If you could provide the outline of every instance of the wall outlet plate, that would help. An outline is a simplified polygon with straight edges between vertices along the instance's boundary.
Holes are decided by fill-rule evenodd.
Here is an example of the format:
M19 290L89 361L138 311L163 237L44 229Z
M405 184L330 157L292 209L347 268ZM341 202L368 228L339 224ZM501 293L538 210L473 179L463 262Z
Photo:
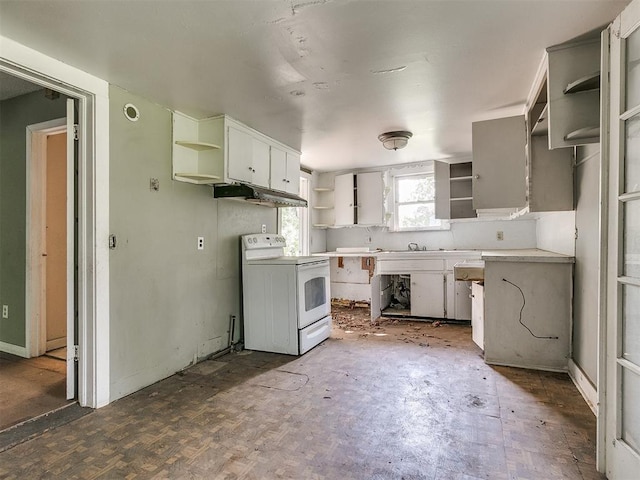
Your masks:
M197 249L200 250L204 250L204 237L200 236L198 237L197 238Z
M2 318L7 319L9 318L9 306L7 305L2 305Z
M500 241L504 240L504 236L503 231L497 231L496 234L496 238L499 242Z
M261 229L261 233L267 233L267 229L265 224L262 224Z

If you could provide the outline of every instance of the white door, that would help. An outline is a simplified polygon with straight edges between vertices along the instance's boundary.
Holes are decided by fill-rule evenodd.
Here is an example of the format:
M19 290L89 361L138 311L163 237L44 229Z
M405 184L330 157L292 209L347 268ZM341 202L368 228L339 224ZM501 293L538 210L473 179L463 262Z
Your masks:
M607 304L606 401L606 471L608 478L613 480L637 478L640 471L640 0L634 0L611 25L610 70L609 158L610 164L608 278Z
M76 369L75 347L77 343L75 339L76 328L75 323L75 261L75 240L76 236L75 227L75 173L76 143L74 100L67 98L67 114L66 118L67 126L67 174L66 183L67 211L66 234L67 244L66 261L67 281L66 300L67 306L66 310L67 316L67 356L66 365L67 369L66 380L66 399L75 399Z
M354 174L349 174L337 175L335 178L334 193L334 203L335 225L337 226L354 225Z
M360 225L383 225L383 181L381 172L358 173L356 178L357 190L357 223Z

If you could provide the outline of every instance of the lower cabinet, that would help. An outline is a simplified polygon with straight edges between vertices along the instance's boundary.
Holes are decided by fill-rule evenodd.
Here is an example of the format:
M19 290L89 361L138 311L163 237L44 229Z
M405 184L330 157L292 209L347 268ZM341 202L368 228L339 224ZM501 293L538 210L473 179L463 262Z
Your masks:
M419 273L411 274L411 295L410 299L411 311L412 316L443 318L445 317L445 277L441 271L437 273Z

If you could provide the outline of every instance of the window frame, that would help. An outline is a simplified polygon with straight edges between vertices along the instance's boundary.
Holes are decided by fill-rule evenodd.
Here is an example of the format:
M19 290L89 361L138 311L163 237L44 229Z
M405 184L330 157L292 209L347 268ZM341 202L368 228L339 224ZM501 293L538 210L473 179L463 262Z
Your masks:
M393 190L392 203L392 224L390 225L391 231L396 232L425 231L431 231L450 230L450 225L448 220L435 218L435 209L437 193L435 191L435 173L432 171L422 171L418 172L401 174L400 173L391 175L391 181ZM399 197L399 193L398 182L404 179L417 177L432 178L434 182L434 195L432 200L424 201L400 202ZM434 220L440 221L440 225L436 225L415 227L401 227L400 222L399 207L407 205L422 205L425 204L433 204L434 208Z
M310 249L310 216L309 209L312 207L308 206L306 207L288 207L278 208L278 233L282 235L282 225L283 227L282 216L283 208L298 208L300 223L299 238L299 250L297 255L302 256L308 256ZM300 171L299 195L308 202L310 197L311 175L303 171Z

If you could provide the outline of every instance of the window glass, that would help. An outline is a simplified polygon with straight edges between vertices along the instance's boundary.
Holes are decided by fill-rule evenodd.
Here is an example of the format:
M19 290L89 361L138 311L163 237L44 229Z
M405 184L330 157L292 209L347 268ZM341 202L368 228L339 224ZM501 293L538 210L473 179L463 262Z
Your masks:
M435 218L435 179L433 173L423 174L400 176L394 177L395 197L395 207L394 212L396 230L404 230L427 229L431 228L438 229L442 227L442 221Z
M285 255L292 256L301 256L309 254L309 207L285 207L279 209L279 234L286 238L286 242ZM300 197L308 200L309 196L309 179L305 176L300 176L300 189L299 193Z

